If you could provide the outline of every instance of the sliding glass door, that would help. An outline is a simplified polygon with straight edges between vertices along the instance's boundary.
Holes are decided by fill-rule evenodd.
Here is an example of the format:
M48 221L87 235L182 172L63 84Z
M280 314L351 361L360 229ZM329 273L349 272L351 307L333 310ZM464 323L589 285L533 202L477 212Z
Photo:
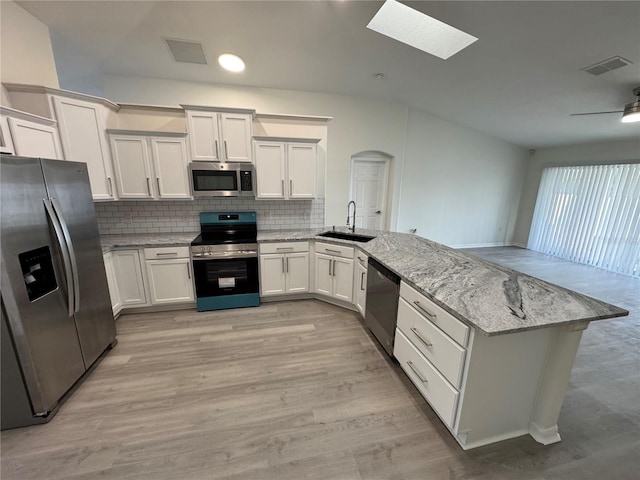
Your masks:
M632 276L640 276L640 165L636 164L564 167L548 167L543 170L528 245L530 249Z

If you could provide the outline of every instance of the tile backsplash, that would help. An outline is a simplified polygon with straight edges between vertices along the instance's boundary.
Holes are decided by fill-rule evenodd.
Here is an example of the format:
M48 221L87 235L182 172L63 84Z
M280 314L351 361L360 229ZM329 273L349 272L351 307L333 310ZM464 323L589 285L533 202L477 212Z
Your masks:
M324 226L324 199L259 201L252 198L208 198L191 201L131 201L95 202L96 215L100 234L171 233L196 232L200 231L199 216L200 211L257 211L258 228L262 230L281 230L307 228L319 228Z

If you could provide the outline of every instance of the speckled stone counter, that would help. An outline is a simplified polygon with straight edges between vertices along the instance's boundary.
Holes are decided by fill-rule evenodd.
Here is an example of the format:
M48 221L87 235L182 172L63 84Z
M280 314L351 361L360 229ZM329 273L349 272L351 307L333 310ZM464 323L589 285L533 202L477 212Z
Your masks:
M403 280L456 317L487 335L495 335L581 322L586 322L629 315L626 310L445 246L415 235L408 234L357 229L356 233L377 236L374 240L364 243L319 237L326 229L317 229L282 231L262 231L258 233L258 242L309 240L324 241L355 246L379 261L400 276ZM337 231L347 231L343 226Z
M174 246L188 246L200 232L192 232L190 233L162 233L140 234L104 235L100 236L103 254L117 248L132 248L151 247Z

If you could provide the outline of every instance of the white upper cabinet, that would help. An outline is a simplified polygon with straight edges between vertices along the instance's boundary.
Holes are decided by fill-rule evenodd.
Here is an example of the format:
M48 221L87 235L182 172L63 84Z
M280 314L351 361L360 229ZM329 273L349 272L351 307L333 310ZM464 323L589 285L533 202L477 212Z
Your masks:
M277 140L264 137L255 137L254 145L256 180L257 187L256 198L267 199L311 199L316 197L317 149L317 139L298 139L306 142L288 142L285 137Z
M285 144L274 142L255 142L256 193L256 198L284 199L285 197Z
M201 107L183 106L186 112L188 133L192 161L252 162L251 138L252 134L252 122L255 112L251 110L231 110L209 109Z
M19 156L55 159L63 159L62 153L58 139L58 132L54 125L38 123L20 118L7 117L9 118L3 118L3 124L6 120L7 129L3 128L2 134L3 140L3 153L11 153Z
M158 197L162 199L187 199L191 198L188 174L188 158L185 138L173 138L151 137L150 142L152 158L156 177L156 185L158 189Z
M61 139L65 160L86 162L93 196L94 200L112 200L116 198L113 186L113 174L110 157L105 135L105 124L106 108L101 104L53 95L52 99Z
M251 148L252 128L252 114L245 114L220 113L220 138L222 139L223 155L224 160L228 162L252 162Z
M109 135L116 174L116 181L119 197L125 199L191 199L188 180L188 162L186 150L186 141L181 134L167 134L161 137L159 132L148 132L154 135L136 135L143 132L111 130Z
M11 134L9 129L8 118L2 115L0 118L0 153L14 155L15 151Z
M116 135L111 135L110 140L113 159L116 172L116 183L118 191L118 196L122 199L148 199L153 198L153 194L151 180L151 169L148 146L146 137L140 136Z
M317 144L290 144L287 145L287 167L289 183L289 198L315 198L316 182L316 168Z

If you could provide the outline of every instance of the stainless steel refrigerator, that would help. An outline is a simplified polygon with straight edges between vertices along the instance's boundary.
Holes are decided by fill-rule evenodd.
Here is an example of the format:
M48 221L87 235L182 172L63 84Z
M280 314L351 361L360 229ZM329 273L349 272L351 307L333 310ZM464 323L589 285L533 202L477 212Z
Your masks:
M1 312L2 321L1 428L6 429L48 421L57 410L60 400L106 350L116 344L116 333L86 163L2 156L0 160Z

